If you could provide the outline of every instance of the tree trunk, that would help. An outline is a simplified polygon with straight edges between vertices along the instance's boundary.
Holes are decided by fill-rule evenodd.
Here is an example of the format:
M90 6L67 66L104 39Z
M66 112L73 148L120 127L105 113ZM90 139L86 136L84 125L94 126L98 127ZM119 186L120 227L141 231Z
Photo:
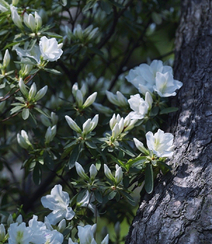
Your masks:
M152 194L143 197L135 218L129 232L126 243L129 244L154 244L158 243L167 244L173 243L187 244L212 243L212 2L209 0L184 0L182 3L180 24L176 36L175 77L184 83L178 95L178 103L177 105L180 109L174 120L171 121L172 126L171 130L175 136L175 153L170 163L173 165L173 172L160 179Z

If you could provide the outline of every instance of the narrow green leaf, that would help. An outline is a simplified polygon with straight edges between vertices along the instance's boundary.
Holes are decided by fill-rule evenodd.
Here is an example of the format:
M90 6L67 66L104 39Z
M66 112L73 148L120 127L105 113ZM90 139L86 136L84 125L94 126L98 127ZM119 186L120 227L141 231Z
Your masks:
M81 148L80 144L77 144L73 149L70 155L69 162L68 161L69 169L70 169L74 167L75 166L75 162L77 161L80 154Z
M132 196L126 192L124 191L120 191L120 193L124 196L125 200L126 198L128 202L133 206L137 205L136 204Z
M56 75L60 75L62 73L60 71L53 69L44 68L43 70L44 70L48 72Z
M151 163L147 163L146 165L145 174L145 189L148 194L152 193L154 187L154 183L153 170L152 165Z
M88 147L92 149L96 149L97 148L95 144L93 142L89 141L85 141L85 143Z
M97 190L95 191L94 192L94 193L96 200L100 203L104 202L103 201L102 194Z
M34 168L33 173L33 180L36 185L39 185L41 183L42 177L42 171L39 163L37 162Z
M163 109L160 111L160 114L166 114L178 111L178 108L176 107L171 107Z
M34 107L35 110L40 113L49 118L51 118L48 113L47 113L43 111L37 107Z
M23 106L17 106L15 107L10 110L11 114L13 114L17 112L23 108Z

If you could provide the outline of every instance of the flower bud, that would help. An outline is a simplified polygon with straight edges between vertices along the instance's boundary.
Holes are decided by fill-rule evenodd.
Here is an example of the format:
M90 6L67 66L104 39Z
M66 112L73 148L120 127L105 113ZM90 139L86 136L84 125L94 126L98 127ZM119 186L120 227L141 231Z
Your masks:
M13 21L15 25L19 27L21 30L23 27L21 17L19 16L17 10L15 6L10 5L11 15Z
M152 97L149 92L146 92L145 97L145 102L147 102L149 106L148 110L150 110L152 107L153 100Z
M45 143L47 144L53 140L56 134L56 128L57 128L55 124L52 128L50 127L48 127L48 128L45 135Z
M119 184L123 178L123 172L121 167L117 165L116 166L115 178L116 184Z
M71 129L72 129L78 133L81 133L81 129L79 127L70 117L66 115L65 118L67 122Z
M51 112L51 120L53 125L56 125L58 121L58 116L53 112Z
M111 172L111 171L105 163L104 166L104 172L107 178L113 181L115 181L115 179Z
M89 180L89 177L86 175L84 170L82 166L77 162L75 162L75 165L77 173L81 178L85 180Z
M29 140L27 133L23 130L21 130L21 136L18 132L17 137L18 144L23 148L26 149L30 147L31 146L32 148L32 145L30 141Z
M93 164L90 166L89 173L90 171L90 177L93 181L94 180L96 176L98 171L97 170L96 166Z
M36 29L39 30L41 28L42 24L42 19L40 15L36 12L35 11L35 15Z
M34 16L31 14L28 15L25 11L24 16L24 22L26 26L32 30L32 32L35 32L36 28L36 24Z
M19 217L16 218L16 222L20 224L23 222L23 218L21 214L17 216Z
M116 123L112 130L112 138L116 139L120 134L120 131L118 123Z
M76 94L78 90L79 90L78 85L76 82L72 87L72 93L76 100Z
M98 123L99 117L98 113L97 115L95 115L91 122L92 123L91 130L91 131L95 129Z
M19 76L23 78L24 77L28 75L32 69L33 67L33 65L25 64L21 64L21 70L19 72Z
M5 228L3 224L0 224L0 241L4 241L3 240L5 237L6 233Z
M88 89L87 88L86 83L83 83L81 89L80 90L83 96L83 98L86 94Z
M19 80L19 86L22 93L26 98L28 96L28 92L25 84L24 83L22 78L20 79Z
M117 96L117 101L119 106L123 107L128 106L128 102L126 98L125 97L121 92L118 91L116 92Z
M35 83L33 83L29 91L28 98L30 100L32 100L35 96L37 92L37 88Z
M12 215L10 214L7 220L7 224L8 226L13 223L14 223Z
M83 133L84 135L88 134L91 130L91 125L92 127L91 120L92 119L88 119L83 125Z
M5 68L9 65L10 61L10 55L8 49L6 49L5 54L3 60L3 68Z
M81 91L79 90L77 90L75 99L76 99L77 104L80 108L82 106L83 102L83 96Z
M87 98L83 105L83 108L85 108L89 106L94 103L95 100L97 95L97 92L95 92Z
M149 155L149 151L144 147L143 143L138 140L139 139L133 138L135 145L137 148L139 150L146 155Z
M116 116L114 113L113 115L109 122L110 129L112 130L117 122Z

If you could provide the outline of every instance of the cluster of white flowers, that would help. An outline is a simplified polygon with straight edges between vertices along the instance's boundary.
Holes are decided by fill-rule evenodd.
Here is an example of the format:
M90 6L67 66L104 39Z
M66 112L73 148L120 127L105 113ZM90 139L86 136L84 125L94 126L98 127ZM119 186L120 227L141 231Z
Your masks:
M27 226L23 220L20 214L14 223L11 215L7 222L10 225L6 231L4 224L0 224L0 242L8 240L8 244L27 244L31 243L36 244L62 244L64 240L64 237L61 233L65 230L66 226L66 220L70 220L76 215L70 206L69 208L70 200L68 193L63 191L61 185L55 185L51 191L51 194L41 198L42 205L46 208L48 208L53 211L46 217L44 222L38 220L38 218L35 214L29 221ZM94 238L94 234L96 230L96 224L92 225L94 226L88 225L82 226L78 226L78 236L81 244L97 244ZM87 190L84 199L77 205L82 207L87 206L90 200L90 196ZM106 235L101 244L108 244L109 240L109 235ZM79 242L73 242L71 238L68 239L68 244L76 244ZM53 225L57 225L57 230L51 226ZM90 207L93 208L92 203Z
M26 244L30 243L37 244L62 244L64 238L62 234L56 230L55 231L48 222L47 218L44 223L40 221L38 221L38 217L33 215L33 219L29 220L28 226L25 225L27 224L23 222L21 223L12 223L8 229L8 236L9 236L8 240L8 244L13 244L17 243L22 244Z
M129 71L129 73L126 77L126 79L136 87L139 91L141 93L144 95L148 92L150 93L155 92L161 97L166 97L175 96L176 94L176 90L182 87L182 82L178 81L173 78L173 71L171 67L169 66L164 66L162 61L158 60L153 60L150 65L144 64L142 64L135 68Z

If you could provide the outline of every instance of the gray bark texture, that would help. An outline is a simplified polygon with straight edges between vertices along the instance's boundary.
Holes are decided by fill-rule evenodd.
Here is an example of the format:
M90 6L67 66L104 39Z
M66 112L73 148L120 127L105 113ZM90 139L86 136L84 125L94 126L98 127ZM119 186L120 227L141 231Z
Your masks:
M181 20L176 35L175 78L185 83L178 94L178 98L177 105L180 109L174 118L170 119L171 124L170 129L175 137L175 153L170 163L173 167L172 173L162 177L158 181L153 193L150 195L145 194L141 199L141 203L130 229L126 242L128 244L154 244L158 243L163 244L208 244L212 243L212 1L206 0L183 0L182 7Z

